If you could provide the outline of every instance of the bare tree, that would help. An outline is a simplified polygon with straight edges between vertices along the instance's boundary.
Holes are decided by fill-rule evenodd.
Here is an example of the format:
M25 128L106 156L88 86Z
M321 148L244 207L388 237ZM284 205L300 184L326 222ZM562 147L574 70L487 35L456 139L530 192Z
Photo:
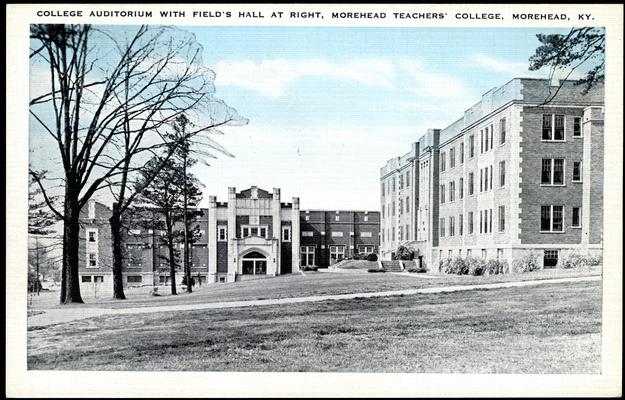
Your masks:
M193 111L203 123L193 134L211 131L219 126L241 121L235 110L214 98L213 73L201 67L201 48L191 34L171 28L143 26L131 29L122 27L98 28L87 25L32 25L31 30L31 60L41 60L49 71L50 84L44 94L30 98L30 114L52 139L58 150L64 183L63 208L54 205L39 173L32 168L29 173L37 183L49 208L63 221L63 261L61 303L82 302L78 277L79 216L81 209L98 190L109 187L116 197L111 226L113 232L121 230L118 217L130 205L136 193L127 193L129 179L164 142L162 128L181 113ZM113 267L115 294L117 298L124 298L121 276L121 251L116 255L114 246Z

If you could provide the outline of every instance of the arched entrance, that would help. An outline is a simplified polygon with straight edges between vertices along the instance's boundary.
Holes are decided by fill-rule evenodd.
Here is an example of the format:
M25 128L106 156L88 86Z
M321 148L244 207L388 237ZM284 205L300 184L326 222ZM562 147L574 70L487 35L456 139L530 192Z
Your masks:
M242 257L242 275L265 275L267 272L267 261L264 255L257 251L252 251Z

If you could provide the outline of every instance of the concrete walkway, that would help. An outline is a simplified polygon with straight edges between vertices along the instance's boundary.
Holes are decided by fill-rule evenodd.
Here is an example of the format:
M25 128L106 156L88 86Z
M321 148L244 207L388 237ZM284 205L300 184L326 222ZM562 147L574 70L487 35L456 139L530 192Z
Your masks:
M357 293L274 299L235 301L211 303L128 308L124 309L86 308L58 309L46 310L44 314L39 314L28 318L28 327L39 327L57 324L105 315L137 314L163 312L220 309L244 307L289 304L360 298L385 297L403 295L430 294L437 293L467 291L478 289L493 289L532 286L544 284L553 284L590 281L600 281L602 276L587 276L581 277L536 280L473 285L463 285L440 287L377 292Z

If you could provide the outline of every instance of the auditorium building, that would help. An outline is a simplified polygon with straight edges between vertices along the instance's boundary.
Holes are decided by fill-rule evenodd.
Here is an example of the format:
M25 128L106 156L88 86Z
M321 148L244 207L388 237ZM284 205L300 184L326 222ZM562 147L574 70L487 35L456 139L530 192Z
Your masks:
M378 252L380 215L374 211L300 210L298 197L293 197L290 202L283 202L277 187L271 193L254 186L241 192L229 187L227 202L218 202L216 196L208 196L208 208L201 208L190 226L195 233L189 256L192 276L199 283L232 282L298 272L305 266L326 267L346 258ZM156 226L151 221L162 218L156 210L145 209L124 216L123 248L124 252L123 268L124 284L132 285L170 284L168 252L164 239L165 232L145 226ZM91 200L81 214L80 282L88 290L98 283L112 286L111 235L109 221L111 209L100 203ZM181 280L183 275L181 267L184 254L184 247L181 241L178 245L179 254L176 280ZM175 228L181 230L182 224Z
M575 250L590 253L602 252L603 238L604 116L603 86L595 86L587 94L583 93L584 86L571 81L552 84L549 80L515 78L504 85L490 90L457 120L443 129L430 129L412 144L409 152L389 160L380 170L381 236L381 258L389 259L401 244L419 251L428 266L436 270L440 259L458 256L513 260L527 250L540 252L544 267L555 266L563 251Z

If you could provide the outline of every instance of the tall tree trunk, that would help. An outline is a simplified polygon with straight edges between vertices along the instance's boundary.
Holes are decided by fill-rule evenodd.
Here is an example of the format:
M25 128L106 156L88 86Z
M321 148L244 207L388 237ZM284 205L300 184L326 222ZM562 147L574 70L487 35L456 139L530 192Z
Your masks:
M63 257L63 265L65 285L62 285L61 304L77 303L83 303L80 292L79 271L79 234L80 230L79 221L79 216L80 210L78 205L78 201L71 188L67 188L64 208L65 222L64 220Z
M113 296L115 299L126 300L123 287L123 277L122 264L123 260L121 232L121 216L119 212L119 208L116 203L113 207L113 212L109 220L111 229L111 230L113 261Z
M169 259L170 271L171 289L171 293L172 295L176 295L175 269L175 253L173 241L170 238L168 241Z

